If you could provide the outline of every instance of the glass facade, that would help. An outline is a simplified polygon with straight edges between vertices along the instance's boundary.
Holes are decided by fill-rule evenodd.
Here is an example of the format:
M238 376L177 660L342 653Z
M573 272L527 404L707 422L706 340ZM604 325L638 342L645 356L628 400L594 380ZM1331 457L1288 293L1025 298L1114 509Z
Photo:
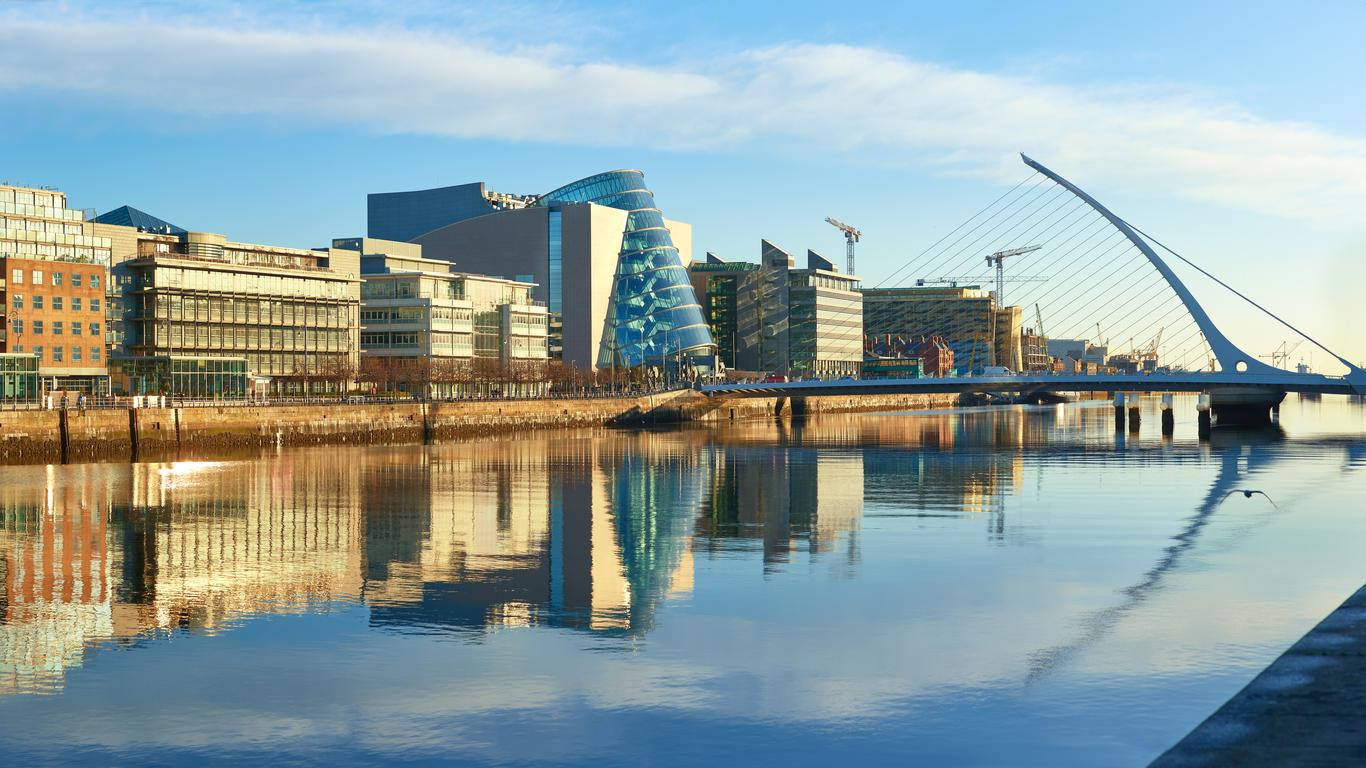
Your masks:
M173 253L124 262L115 268L122 292L123 349L135 356L205 358L225 356L246 358L249 373L269 377L275 392L294 394L333 391L354 366L353 334L357 326L358 299L355 284L321 269L308 270L306 274L279 274L235 271Z
M8 407L37 404L40 396L40 387L37 356L33 354L0 353L0 407Z
M110 362L117 391L130 395L170 395L196 398L225 399L241 398L246 395L248 386L247 359L239 357L231 358L174 356L122 357Z
M714 347L713 339L691 285L690 278L640 171L622 170L592 176L543 195L534 204L549 207L556 203L594 203L628 212L598 360L598 367L630 367L644 364L661 365L671 361L676 353L703 353Z

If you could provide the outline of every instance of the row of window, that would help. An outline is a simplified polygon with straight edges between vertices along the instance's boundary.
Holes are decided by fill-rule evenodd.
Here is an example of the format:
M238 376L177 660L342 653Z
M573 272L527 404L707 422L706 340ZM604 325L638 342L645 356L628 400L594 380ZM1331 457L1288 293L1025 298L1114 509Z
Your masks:
M37 286L44 285L45 274L43 270L34 269L30 271L30 284ZM11 276L10 285L19 285L24 284L25 269L11 269ZM47 275L52 286L62 286L64 281L64 273L60 271L52 271ZM84 273L72 271L70 275L70 286L75 287L82 287L84 277ZM89 273L89 288L100 288L100 273Z
M85 324L78 322L70 322L70 329L71 335L82 335L83 328L88 325L89 336L100 336L101 325L98 321ZM25 328L25 321L21 318L12 318L11 325L15 335L23 335ZM40 335L44 333L45 324L44 320L31 320L31 334ZM62 321L51 321L51 335L62 335L66 324Z
M206 351L264 349L310 351L344 351L350 347L350 335L347 329L326 330L295 328L214 325L179 323L133 322L129 328L126 344L137 347L154 347L164 351L182 352L193 348Z
M52 296L50 306L51 310L64 310L64 296ZM83 311L83 297L70 297L70 310L75 311ZM19 294L12 294L12 305L14 309L22 309L25 305L24 295ZM32 295L31 300L32 309L44 309L44 295ZM88 306L90 312L101 312L101 299L91 297Z
M41 345L33 345L30 351L41 361L47 358L53 362L66 362L66 347L56 346L46 348ZM83 362L83 348L78 346L69 347L70 355L69 362ZM102 347L93 346L89 348L89 362L100 362L102 353ZM23 345L16 344L12 346L14 352L21 354L24 350Z
M313 327L348 328L351 315L347 306L333 303L320 305L313 302L248 298L205 298L172 294L159 296L144 296L142 301L133 306L135 316L142 318L153 316L160 320L179 320L197 322L281 325L289 326L302 325Z
M82 224L68 221L62 222L45 221L45 220L20 217L8 217L0 216L0 229L58 234L79 235L83 234Z

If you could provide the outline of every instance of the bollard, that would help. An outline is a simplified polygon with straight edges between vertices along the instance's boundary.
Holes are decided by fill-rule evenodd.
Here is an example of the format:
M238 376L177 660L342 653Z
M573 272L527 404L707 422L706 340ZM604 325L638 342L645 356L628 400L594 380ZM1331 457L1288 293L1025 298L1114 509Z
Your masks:
M1211 431L1211 414L1210 397L1208 393L1200 394L1197 402L1198 420L1198 435L1201 440L1205 440L1209 439Z
M1128 405L1129 431L1135 433L1139 431L1140 424L1141 420L1137 393L1130 393L1127 395Z
M1114 396L1114 407L1115 429L1118 432L1123 432L1125 422L1124 395L1122 392L1116 392Z
M1161 402L1161 425L1162 435L1166 437L1172 436L1174 432L1174 422L1173 395L1169 393L1162 395Z

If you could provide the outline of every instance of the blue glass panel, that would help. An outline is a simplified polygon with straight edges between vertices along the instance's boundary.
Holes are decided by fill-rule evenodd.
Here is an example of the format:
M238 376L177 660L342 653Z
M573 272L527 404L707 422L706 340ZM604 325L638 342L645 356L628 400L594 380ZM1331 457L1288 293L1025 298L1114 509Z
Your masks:
M547 303L548 311L552 313L562 313L562 212L558 209L551 209L548 213L548 268Z

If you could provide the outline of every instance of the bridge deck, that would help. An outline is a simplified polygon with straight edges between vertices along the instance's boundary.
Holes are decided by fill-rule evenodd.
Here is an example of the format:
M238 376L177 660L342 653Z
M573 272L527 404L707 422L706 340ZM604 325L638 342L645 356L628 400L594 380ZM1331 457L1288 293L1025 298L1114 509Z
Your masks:
M1002 376L929 377L923 378L800 381L788 382L715 384L702 387L701 391L709 396L730 397L807 397L888 394L987 392L1077 392L1100 391L1167 392L1202 392L1234 388L1266 388L1289 392L1331 394L1366 394L1366 388L1356 388L1347 379L1316 374L1266 373L1181 372L1176 373L1090 375L1068 374L1041 374Z

